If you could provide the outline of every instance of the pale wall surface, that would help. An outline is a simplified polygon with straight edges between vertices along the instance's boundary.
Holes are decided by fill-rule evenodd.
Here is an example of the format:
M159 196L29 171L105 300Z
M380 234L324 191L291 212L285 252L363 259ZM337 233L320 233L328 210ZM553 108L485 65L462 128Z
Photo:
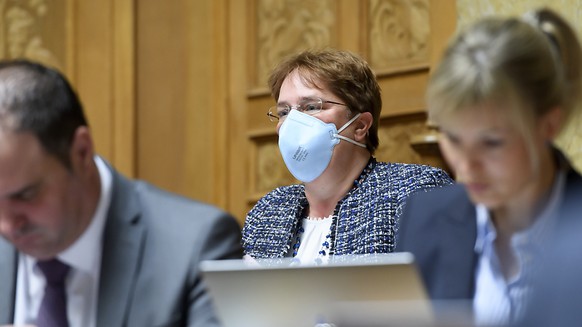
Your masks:
M582 34L582 3L578 0L554 0L550 1L532 0L457 0L458 20L458 26L462 27L481 17L494 14L507 15L518 15L541 6L546 6L555 10L561 14L572 23L581 38ZM578 171L582 171L582 106L574 115L558 141L558 145L565 150L571 160Z

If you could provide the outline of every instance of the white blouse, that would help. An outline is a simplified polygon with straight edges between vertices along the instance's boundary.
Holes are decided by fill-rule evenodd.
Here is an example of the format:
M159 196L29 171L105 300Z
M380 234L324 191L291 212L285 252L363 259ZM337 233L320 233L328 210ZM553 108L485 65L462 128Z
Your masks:
M326 248L323 244L324 242L329 241L330 230L333 219L330 217L318 220L306 219L301 220L304 231L300 236L300 245L296 256L295 257L302 264L312 264L316 263L327 262L329 257L329 246ZM321 250L325 250L326 255L324 256L319 253Z

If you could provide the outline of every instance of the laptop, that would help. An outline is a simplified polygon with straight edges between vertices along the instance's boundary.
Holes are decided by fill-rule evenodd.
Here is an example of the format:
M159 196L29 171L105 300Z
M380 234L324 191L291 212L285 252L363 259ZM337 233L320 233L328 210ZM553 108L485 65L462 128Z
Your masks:
M347 317L362 314L362 308L376 308L374 319L381 320L383 326L430 326L433 319L432 309L410 253L392 253L360 256L332 256L326 264L299 265L293 258L258 260L222 260L201 262L200 269L216 308L218 315L225 327L274 327L355 326Z

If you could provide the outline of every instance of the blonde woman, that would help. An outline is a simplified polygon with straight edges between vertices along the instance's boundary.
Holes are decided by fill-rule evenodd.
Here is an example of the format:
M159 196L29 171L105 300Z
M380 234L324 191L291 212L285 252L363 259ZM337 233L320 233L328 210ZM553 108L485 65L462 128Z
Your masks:
M402 219L402 227L397 250L414 252L429 293L433 299L467 300L478 325L502 325L522 316L525 300L531 292L531 277L546 245L551 241L551 232L555 225L568 218L560 212L565 205L572 205L575 189L582 184L582 177L569 166L568 159L552 144L568 115L578 103L580 94L581 58L580 45L571 27L556 12L542 8L518 18L486 18L468 27L453 39L431 79L428 88L429 119L439 127L441 135L439 145L459 184L412 198L407 203Z

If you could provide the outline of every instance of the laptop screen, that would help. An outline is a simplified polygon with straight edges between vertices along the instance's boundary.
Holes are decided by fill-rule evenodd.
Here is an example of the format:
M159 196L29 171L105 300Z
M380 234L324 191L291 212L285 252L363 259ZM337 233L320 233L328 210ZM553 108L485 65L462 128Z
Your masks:
M409 319L428 324L432 319L431 307L410 253L392 253L360 256L332 256L326 264L300 265L292 258L260 260L223 260L202 262L200 268L219 315L225 327L284 327L313 326L346 319L347 307L356 310L361 306L379 305L388 320L399 322Z

